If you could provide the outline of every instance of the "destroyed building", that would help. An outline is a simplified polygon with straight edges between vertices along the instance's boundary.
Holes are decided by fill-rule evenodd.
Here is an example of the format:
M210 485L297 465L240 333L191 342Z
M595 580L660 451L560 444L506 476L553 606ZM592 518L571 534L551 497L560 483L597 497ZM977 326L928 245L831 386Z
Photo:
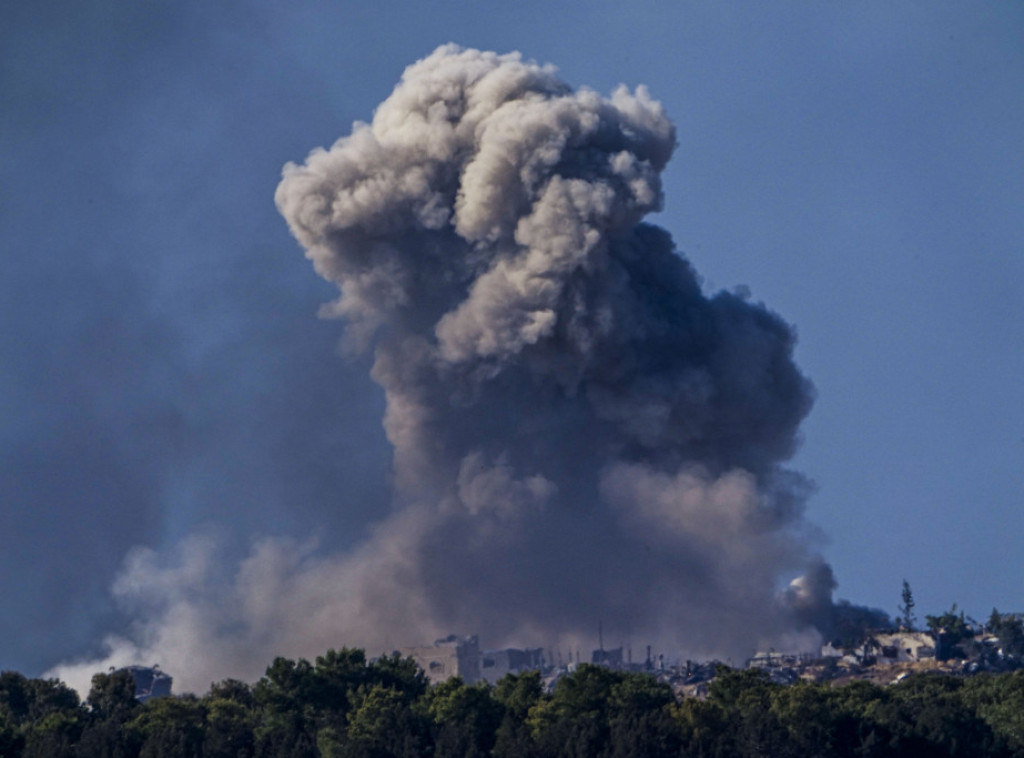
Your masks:
M432 646L409 647L397 651L401 656L412 658L425 673L432 683L440 682L454 676L459 676L468 684L476 683L481 677L481 660L478 637L474 635L461 637L453 634L435 641Z
M877 648L877 656L887 662L910 662L936 658L936 640L931 634L920 632L900 632L889 634L877 634L871 640Z
M481 656L480 671L481 677L489 683L494 684L507 674L519 674L527 671L543 669L545 662L542 648L522 649L506 648L508 649L484 651Z
M623 667L623 649L621 646L615 649L607 650L602 648L592 651L591 661L593 664L602 665L610 668L619 669Z

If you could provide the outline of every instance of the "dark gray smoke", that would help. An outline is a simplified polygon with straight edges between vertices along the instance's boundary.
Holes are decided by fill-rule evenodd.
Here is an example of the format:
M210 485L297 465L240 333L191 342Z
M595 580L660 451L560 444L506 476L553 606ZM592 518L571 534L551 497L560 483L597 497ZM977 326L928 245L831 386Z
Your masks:
M276 203L318 271L342 291L327 313L346 319L350 344L374 348L374 377L387 393L386 429L392 445L401 507L423 512L416 531L405 534L402 590L424 598L430 618L442 628L480 630L509 639L525 627L551 636L592 630L600 616L612 617L625 633L699 646L722 643L722 629L775 628L770 609L779 573L801 568L808 559L800 534L805 482L778 465L793 453L798 425L811 406L811 387L793 363L794 332L775 314L732 293L706 297L691 266L675 251L668 233L642 222L663 201L659 175L675 147L674 126L646 91L621 88L608 98L566 86L550 68L507 56L447 46L413 66L368 123L300 165L286 166Z
M879 609L857 605L843 599L833 604L832 596L837 584L832 568L822 560L810 566L804 574L793 580L782 596L781 600L799 626L815 628L827 641L846 646L855 645L871 632L891 628L893 624L888 614Z
M447 45L411 67L372 119L326 150L316 149L302 165L288 164L276 194L276 204L319 274L338 286L340 295L324 314L344 320L348 349L374 353L372 376L386 394L385 430L394 450L395 503L359 548L326 558L311 547L272 539L258 544L238 570L224 576L215 565L216 546L199 538L185 543L176 557L141 551L132 555L115 590L118 600L157 622L139 625L129 639L110 639L107 664L159 659L187 689L226 675L253 675L276 653L309 655L342 643L383 650L452 632L481 634L488 645L586 645L601 622L610 637L696 655L740 656L813 624L817 606L831 607L831 592L778 592L788 577L821 568L802 512L809 484L782 465L794 452L799 424L812 406L812 387L793 363L794 333L777 315L737 293L704 294L699 278L665 231L642 221L662 204L660 174L675 148L674 126L644 88L616 90L609 98L565 85L549 66ZM73 679L101 664L92 662L56 672Z

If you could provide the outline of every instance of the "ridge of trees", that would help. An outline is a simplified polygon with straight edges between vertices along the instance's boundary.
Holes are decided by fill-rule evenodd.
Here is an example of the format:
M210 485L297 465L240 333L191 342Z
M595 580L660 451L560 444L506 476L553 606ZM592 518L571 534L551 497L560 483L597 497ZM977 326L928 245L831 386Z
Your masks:
M225 758L306 757L381 758L395 756L554 758L560 756L638 757L643 756L1024 756L1024 671L971 677L915 675L887 688L860 681L834 687L824 683L774 684L763 671L720 668L704 699L677 699L670 687L647 674L617 671L587 663L558 680L551 693L545 693L539 671L507 676L494 685L468 684L457 678L432 686L411 659L394 655L368 661L363 650L343 648L309 660L276 658L254 685L231 679L212 684L207 694L164 697L137 702L130 672L96 674L86 702L59 680L29 679L15 672L0 673L0 757L93 758ZM994 613L994 620L1019 634L1021 625Z

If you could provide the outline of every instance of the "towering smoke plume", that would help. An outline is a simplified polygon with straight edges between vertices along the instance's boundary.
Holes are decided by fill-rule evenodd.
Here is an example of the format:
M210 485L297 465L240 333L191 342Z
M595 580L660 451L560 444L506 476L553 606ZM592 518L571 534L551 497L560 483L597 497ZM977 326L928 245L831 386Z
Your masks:
M347 321L350 343L375 350L374 378L387 392L386 430L393 450L400 511L380 528L398 555L378 619L414 630L428 617L442 629L483 629L504 638L526 629L552 635L592 628L603 613L639 634L706 645L743 618L772 619L774 586L780 571L799 568L807 559L799 538L804 482L778 465L793 453L796 429L811 405L811 387L792 362L793 333L776 315L731 293L705 298L692 267L674 251L668 233L642 222L663 200L659 175L674 149L674 126L645 90L618 89L608 100L589 90L572 91L550 68L504 56L447 46L413 66L368 123L300 165L287 165L275 200L319 274L337 284L342 294L326 311Z
M118 590L127 603L143 603L146 588L159 587L162 606L150 613L165 623L136 630L142 641L110 643L125 658L176 649L183 661L214 658L235 670L205 671L197 687L280 653L309 655L342 643L382 650L452 632L480 632L487 644L567 644L589 641L600 619L610 634L694 655L741 655L810 624L827 625L834 579L812 550L802 512L809 484L781 465L794 451L798 426L812 404L812 389L793 362L794 333L779 317L737 293L704 294L699 278L665 231L642 221L662 203L660 175L675 146L674 126L644 88L616 90L609 98L566 86L551 69L519 58L445 46L411 67L371 121L299 165L288 164L276 194L276 204L319 274L339 286L340 296L324 313L344 320L348 349L374 352L373 377L386 394L385 430L394 450L395 504L356 551L327 559L280 542L263 542L214 597L196 595L207 583L209 547L190 542L176 563L142 552L130 559ZM780 594L780 581L805 572L807 577ZM217 644L229 628L232 644Z

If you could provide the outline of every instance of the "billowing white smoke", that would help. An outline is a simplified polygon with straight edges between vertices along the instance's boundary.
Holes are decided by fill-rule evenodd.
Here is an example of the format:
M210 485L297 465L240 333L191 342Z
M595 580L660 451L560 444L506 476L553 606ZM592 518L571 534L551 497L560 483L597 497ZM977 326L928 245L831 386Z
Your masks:
M782 577L818 567L801 513L808 483L779 465L793 453L798 425L811 406L812 388L792 362L793 332L778 316L734 293L704 294L695 273L664 231L641 220L661 205L660 174L675 147L674 127L645 89L619 89L609 98L567 87L549 66L447 45L410 67L369 124L357 123L349 136L285 169L275 202L318 272L341 291L324 313L344 320L350 349L374 351L373 377L386 393L385 429L394 448L395 510L381 517L367 542L350 554L324 558L278 542L263 542L234 575L187 590L190 560L157 569L153 556L130 560L120 587L125 600L161 597L154 623L140 625L131 655L161 656L201 690L219 675L256 675L274 654L309 655L344 644L386 649L451 632L480 632L486 644L552 645L590 639L600 619L611 635L695 655L739 655L793 631L812 611L794 612L777 593Z

